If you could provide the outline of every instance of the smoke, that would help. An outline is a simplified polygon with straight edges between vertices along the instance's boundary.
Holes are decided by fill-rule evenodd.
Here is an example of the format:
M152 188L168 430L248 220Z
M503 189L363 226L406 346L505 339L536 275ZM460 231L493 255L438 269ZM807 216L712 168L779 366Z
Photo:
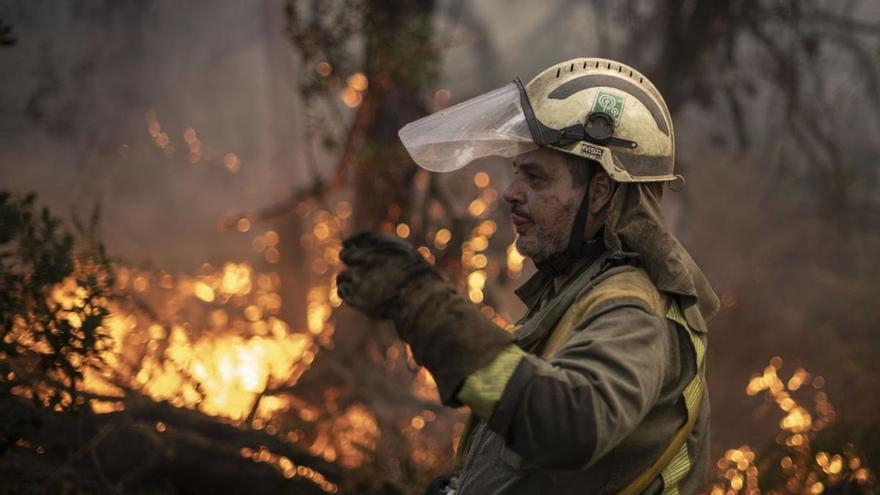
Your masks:
M102 205L102 236L111 252L135 263L152 263L168 270L192 270L204 261L216 263L245 256L251 238L238 232L220 232L218 222L227 214L254 210L278 202L309 178L302 165L302 108L297 98L297 69L294 53L283 37L282 1L268 0L258 3L198 1L104 2L6 2L0 9L5 21L13 24L18 44L0 52L0 62L6 74L0 96L0 126L3 144L0 153L0 182L8 191L38 191L41 202L58 211L86 215L95 204ZM151 121L160 126L156 137L149 134Z

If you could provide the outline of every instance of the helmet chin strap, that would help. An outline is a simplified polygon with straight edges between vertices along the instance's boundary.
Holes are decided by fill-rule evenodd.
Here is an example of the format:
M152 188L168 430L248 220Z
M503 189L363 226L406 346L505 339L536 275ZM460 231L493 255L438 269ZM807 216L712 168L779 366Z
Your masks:
M566 274L577 261L596 257L606 249L601 235L602 229L591 239L584 241L584 235L589 207L589 184L593 174L591 173L587 181L587 188L575 217L567 247L562 251L551 254L547 259L535 263L537 269L554 277Z

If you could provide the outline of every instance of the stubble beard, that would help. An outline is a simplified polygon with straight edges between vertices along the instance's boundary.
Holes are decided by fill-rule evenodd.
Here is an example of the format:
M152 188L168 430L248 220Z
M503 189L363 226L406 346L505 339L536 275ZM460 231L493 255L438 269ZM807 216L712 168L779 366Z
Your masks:
M516 249L522 255L531 259L535 264L548 260L553 254L564 251L567 247L574 218L574 203L563 205L563 210L556 218L565 218L558 224L566 227L551 230L533 220L527 233L516 238Z

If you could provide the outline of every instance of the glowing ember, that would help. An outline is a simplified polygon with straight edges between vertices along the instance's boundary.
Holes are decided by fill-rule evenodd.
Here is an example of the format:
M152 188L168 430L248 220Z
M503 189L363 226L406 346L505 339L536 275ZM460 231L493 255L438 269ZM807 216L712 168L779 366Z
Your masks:
M290 479L298 476L307 480L317 485L326 493L334 494L339 492L339 487L325 478L322 474L308 467L294 464L289 458L274 453L270 451L265 447L261 447L257 449L253 449L245 447L241 449L239 453L242 458L249 459L256 463L263 463L271 465L279 471L283 477Z
M809 382L810 374L802 368L798 368L786 382L778 374L783 366L782 357L775 356L763 372L752 376L746 388L746 394L753 396L764 391L768 400L775 403L785 414L778 424L783 433L778 441L788 452L779 463L786 490L793 493L821 494L828 488L844 481L854 481L858 484L866 484L873 474L861 467L862 461L852 444L848 445L843 453L833 454L823 451L812 454L812 445L817 433L835 421L835 411L823 391L815 391L813 412L799 402L794 393L800 390L805 393L802 385ZM708 492L714 495L744 493L759 494L757 465L754 452L746 445L736 449L728 450L723 458L718 460L716 464L719 482L713 484ZM824 384L824 380L819 382L819 389Z
M525 257L518 252L514 242L507 248L507 267L510 278L514 279L518 278L522 270Z
M368 86L368 79L363 73L357 72L348 77L347 82L348 86L349 86L355 90L362 92L366 90Z
M474 183L477 187L481 188L485 188L489 186L490 182L490 176L485 172L481 171L476 173L474 177Z
M332 71L332 65L325 61L322 61L317 64L315 68L316 72L323 77L326 77L330 75Z
M434 237L434 242L437 249L445 249L452 237L451 233L447 228L443 228L438 231Z

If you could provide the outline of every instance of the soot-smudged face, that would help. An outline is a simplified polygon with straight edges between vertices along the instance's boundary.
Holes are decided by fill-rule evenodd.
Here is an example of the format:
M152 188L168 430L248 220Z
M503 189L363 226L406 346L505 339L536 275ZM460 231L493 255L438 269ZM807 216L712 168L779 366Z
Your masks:
M520 253L536 262L544 261L552 254L566 248L576 213L585 192L583 187L575 187L564 156L560 153L542 148L517 156L513 161L515 177L510 185L503 193L503 198L511 206L511 219L518 235L516 246Z

